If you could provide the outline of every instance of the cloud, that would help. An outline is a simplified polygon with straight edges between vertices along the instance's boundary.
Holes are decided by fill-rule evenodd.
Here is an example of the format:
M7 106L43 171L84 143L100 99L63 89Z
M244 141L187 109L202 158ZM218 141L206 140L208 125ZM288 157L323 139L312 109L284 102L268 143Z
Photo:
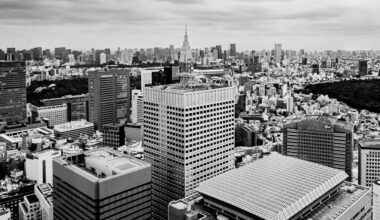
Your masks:
M363 46L368 46L368 42L373 42L373 47L377 46L380 33L380 22L377 18L377 10L380 5L376 0L357 1L353 0L322 0L318 1L308 0L135 0L80 0L0 0L0 28L3 33L14 33L10 35L3 35L0 47L6 47L12 45L26 48L41 45L45 47L55 47L55 42L69 46L96 47L144 47L163 46L174 44L179 47L183 38L184 25L188 24L191 43L193 47L200 47L235 42L243 48L251 49L256 48L264 48L271 49L274 42L282 42L285 47L304 47L321 45L319 49L334 48L338 46L330 39L339 39L347 45L354 40L357 47L363 41Z

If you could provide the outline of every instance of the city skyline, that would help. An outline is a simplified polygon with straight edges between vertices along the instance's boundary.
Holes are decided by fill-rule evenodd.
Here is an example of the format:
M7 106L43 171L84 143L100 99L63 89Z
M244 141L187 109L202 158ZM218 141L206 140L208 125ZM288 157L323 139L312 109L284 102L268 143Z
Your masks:
M378 3L373 0L360 1L311 1L291 0L283 1L275 0L267 1L257 0L253 1L241 0L236 1L226 0L220 1L188 0L184 1L162 0L148 0L121 2L116 1L96 2L86 0L78 2L70 0L37 0L32 2L23 0L5 0L0 3L1 21L0 28L8 35L3 35L0 48L12 47L21 48L28 48L40 46L44 48L51 48L64 46L75 49L96 48L143 48L159 46L167 47L171 44L178 48L182 45L184 27L187 23L190 44L192 48L200 48L217 44L226 48L231 43L237 43L237 51L241 51L253 49L274 49L274 43L282 43L284 49L324 50L328 49L357 50L377 49L377 40L379 36L380 23L376 18L376 7Z

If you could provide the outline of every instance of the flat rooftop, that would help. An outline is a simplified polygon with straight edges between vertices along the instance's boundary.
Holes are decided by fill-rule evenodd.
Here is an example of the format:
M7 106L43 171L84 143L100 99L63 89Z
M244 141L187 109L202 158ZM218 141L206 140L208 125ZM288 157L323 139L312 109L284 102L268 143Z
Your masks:
M324 203L322 207L315 211L313 215L309 216L309 219L318 220L322 220L326 219L333 220L339 217L342 213L348 209L357 201L361 198L367 194L370 190L369 188L347 182L345 182L344 186L341 187L340 191L329 200L325 203Z
M187 93L201 91L217 89L229 87L225 85L224 85L205 83L198 83L190 85L188 83L187 85L185 84L178 83L176 84L163 85L148 87L155 90L161 90L174 92L179 93Z
M367 149L380 150L380 140L378 139L373 139L371 140L365 140L359 141L359 145L361 149Z
M120 174L130 173L143 168L151 166L150 164L141 160L139 160L133 157L107 147L103 147L83 152L76 154L60 157L55 159L55 161L71 169L75 172L79 173L84 176L93 181L98 181L102 179L112 178Z
M49 205L49 206L53 206L53 190L50 184L44 183L42 184L41 184L35 187L37 187L37 188L43 196L46 201Z
M237 208L264 219L288 219L295 215L305 208L312 204L315 200L327 193L332 189L342 183L348 176L344 171L291 157L284 156L273 152L272 154L242 167L225 173L201 183L197 190L201 195L208 196L229 204Z
M32 204L33 203L39 202L39 200L36 195L33 194L31 195L26 196L26 198L29 202L30 203Z
M55 125L54 127L54 131L61 132L69 131L83 128L90 127L94 126L94 123L86 121L87 120L79 120L77 121L73 121L61 124Z

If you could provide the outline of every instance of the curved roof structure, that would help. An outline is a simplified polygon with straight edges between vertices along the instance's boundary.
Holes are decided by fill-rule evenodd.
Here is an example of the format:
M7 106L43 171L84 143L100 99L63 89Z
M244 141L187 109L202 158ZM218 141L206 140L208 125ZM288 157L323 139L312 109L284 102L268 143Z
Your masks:
M266 219L279 220L290 218L311 204L317 199L344 181L349 176L343 171L339 170L314 163L298 159L277 154L272 154L238 169L233 170L201 183L197 191L201 194L220 200L256 216Z

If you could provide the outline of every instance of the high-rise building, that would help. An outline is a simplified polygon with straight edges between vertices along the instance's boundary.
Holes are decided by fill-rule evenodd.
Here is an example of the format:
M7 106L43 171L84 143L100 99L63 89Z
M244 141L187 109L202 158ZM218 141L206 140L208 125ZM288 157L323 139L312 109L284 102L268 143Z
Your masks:
M107 147L111 147L115 149L125 144L125 137L124 124L117 124L109 123L111 124L107 124L103 125L103 146Z
M54 219L58 220L63 219L127 219L146 220L151 219L151 165L145 162L111 149L112 148L98 148L93 150L58 158L54 162L53 166L54 174L53 188L54 212Z
M38 122L42 122L44 121L48 123L49 124L47 125L52 127L59 124L66 123L67 121L67 107L68 106L65 104L60 105L43 107L39 107L32 105L31 104L32 121L33 123Z
M57 157L61 156L61 151L54 149L50 149L46 150L40 151L33 153L27 154L25 164L25 170L26 178L30 180L36 181L37 184L49 183L52 184L53 180L53 159ZM37 144L32 141L32 145Z
M280 44L275 44L275 58L276 62L280 62L282 58L282 45Z
M37 47L35 48L34 48L31 50L32 54L33 60L41 60L42 58L43 52L42 54L42 49L41 47Z
M305 118L297 118L284 125L284 135L283 148L281 151L282 154L317 163L330 167L343 170L349 175L349 181L352 177L352 162L353 140L353 125L345 122L339 121L333 117L325 116L308 116Z
M199 196L193 196L197 202L196 206L203 205L214 211L214 218L223 219L266 219L270 220L281 219L297 220L302 219L321 219L337 220L360 219L370 220L372 208L372 192L370 188L346 182L347 174L343 171L306 161L273 153L271 155L265 156L238 169L232 170L209 180L202 182L198 188Z
M89 109L90 121L95 123L95 128L101 131L103 124L116 123L129 120L130 114L130 69L112 69L105 71L95 71L89 72L88 82L89 84Z
M359 154L358 158L359 162L358 179L359 184L365 186L369 186L371 187L374 182L379 179L380 179L380 141L378 140L364 140L359 142L358 150Z
M44 220L53 220L54 216L53 215L53 190L51 184L45 183L44 184L36 185L35 186L35 194L38 199L39 199L39 203L41 212L41 219Z
M192 56L191 49L188 39L187 29L187 25L186 24L185 33L185 34L183 43L180 54L180 58L179 61L183 63L187 63L192 60Z
M359 75L362 76L367 75L368 73L368 60L359 60L358 68L359 70Z
M216 49L218 53L217 59L222 59L223 58L223 54L222 47L221 45L216 45Z
M132 103L131 122L134 123L139 124L143 124L143 95L141 91L142 90L132 90Z
M380 219L380 179L373 183L373 220L378 219Z
M67 60L67 51L65 47L58 47L60 48L55 48L54 55L55 53L55 57L59 59L64 61Z
M153 217L159 219L167 219L167 206L170 201L179 199L192 194L200 182L234 168L233 150L234 146L234 102L235 92L234 88L214 85L197 84L195 79L183 79L182 84L176 84L146 88L144 92L144 113L143 140L146 160L152 164L153 204Z
M67 121L75 121L83 119L89 121L89 115L88 110L89 112L88 94L83 94L81 95L67 95L60 98L43 99L41 102L44 106L52 106L66 104L67 106Z
M236 56L236 44L230 44L230 56Z
M17 126L21 125L26 123L27 119L26 102L26 77L25 62L0 62L0 124L6 122L8 127Z

